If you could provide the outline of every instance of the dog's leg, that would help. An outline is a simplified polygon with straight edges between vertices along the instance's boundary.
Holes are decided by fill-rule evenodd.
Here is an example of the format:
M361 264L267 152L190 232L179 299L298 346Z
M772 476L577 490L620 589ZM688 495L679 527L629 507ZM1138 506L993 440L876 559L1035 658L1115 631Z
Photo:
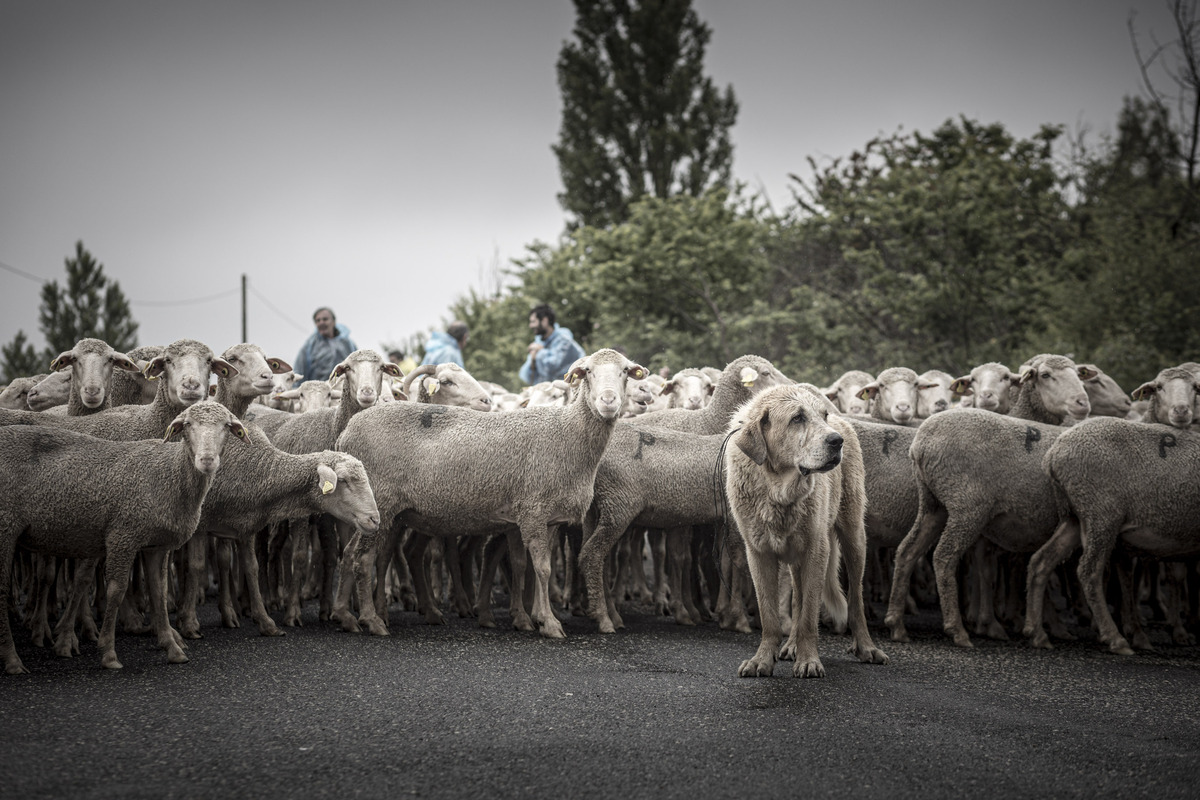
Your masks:
M818 634L817 629L829 556L828 539L822 537L820 546L805 548L800 557L800 563L790 565L794 593L799 598L798 609L794 610L790 641L794 644L794 655L793 676L807 678L824 677L825 670L818 654Z
M742 677L764 677L772 674L781 639L781 633L778 616L778 575L779 565L777 557L769 552L758 552L748 544L746 550L748 564L758 600L762 632L761 642L754 656L741 664L737 673Z

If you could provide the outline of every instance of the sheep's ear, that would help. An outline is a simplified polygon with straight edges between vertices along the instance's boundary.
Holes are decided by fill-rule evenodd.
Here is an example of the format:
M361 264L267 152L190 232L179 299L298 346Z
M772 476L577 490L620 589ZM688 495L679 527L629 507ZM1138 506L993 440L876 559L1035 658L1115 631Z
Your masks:
M421 388L425 394L432 395L438 392L440 385L436 379L432 377L426 377L421 379Z
M740 377L741 383L747 388L752 388L759 377L757 370L750 367L746 367L741 370Z
M1023 366L1019 375L1013 382L1017 384L1024 384L1036 378L1039 366L1038 364L1031 364Z
M273 399L279 399L292 400L297 399L301 396L300 389L290 389L273 395Z
M67 351L60 354L51 362L49 367L52 372L56 372L64 369L70 366L75 362L76 358L73 351Z
M168 427L164 435L163 440L164 442L169 440L174 436L183 430L187 423L183 415L179 415Z
M1088 365L1077 365L1077 371L1081 380L1091 380L1099 375L1099 371L1095 368Z
M230 378L239 374L239 370L227 361L219 357L213 357L210 363L212 370L216 372L220 377L226 378Z
M937 388L939 384L935 382L920 382L916 384L918 390Z
M150 360L145 366L142 371L143 376L149 380L157 379L164 372L166 364L166 357L160 355Z
M735 438L735 445L758 466L762 466L768 457L767 444L763 427L769 424L769 416L765 412L763 416L747 424Z
M879 389L879 385L876 381L865 386L855 395L858 399L865 400L870 400L875 398Z
M327 380L331 381L335 378L345 374L348 369L348 364L344 361L335 366Z
M300 373L293 373L293 380L297 381L303 379L304 375Z
M327 495L335 491L338 481L336 473L332 468L322 463L317 465L318 482L321 488L322 495Z
M972 378L968 376L957 378L951 382L949 389L955 396L966 396L973 394L972 383Z
M273 374L282 374L291 371L292 369L291 365L281 359L275 358L267 358L267 363ZM298 378L303 376L295 376Z
M390 362L384 362L381 366L382 370L393 377L399 378L404 376L402 372L397 365Z
M208 397L215 397L217 392L217 385L213 384L208 387Z
M140 371L140 366L127 356L120 353L115 353L112 358L114 367L125 371L136 372Z
M344 392L340 389L330 389L330 395L331 399L340 400Z
M581 366L577 366L564 375L564 379L569 386L574 386L586 375L588 371L586 367Z
M627 376L635 380L641 380L648 376L648 371L640 365L635 364L626 369Z
M1149 382L1140 386L1131 393L1131 398L1136 401L1141 400L1147 400L1156 393L1157 389L1155 382Z
M231 434L244 441L248 440L249 436L248 431L243 424L243 423L236 419L231 419L227 424L227 428Z
M664 384L660 391L660 395L667 395L672 393L676 387L675 381L669 381Z

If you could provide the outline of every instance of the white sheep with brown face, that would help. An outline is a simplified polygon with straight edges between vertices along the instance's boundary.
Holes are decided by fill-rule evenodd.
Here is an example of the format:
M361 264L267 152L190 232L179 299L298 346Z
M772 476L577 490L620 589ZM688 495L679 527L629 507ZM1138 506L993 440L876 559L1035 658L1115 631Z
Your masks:
M887 663L887 656L875 646L867 629L862 591L866 546L864 526L865 494L862 459L854 429L835 413L835 407L813 386L802 384L771 388L758 394L735 414L730 426L731 442L725 453L726 490L730 511L742 536L761 614L762 638L755 655L740 665L739 674L744 677L769 676L778 657L795 659L793 674L798 677L821 677L826 673L817 652L817 628L822 598L836 624L844 622L848 615L854 638L854 652L864 663ZM788 639L781 647L779 567L788 566L799 602ZM840 551L845 553L850 599L848 612L839 580Z

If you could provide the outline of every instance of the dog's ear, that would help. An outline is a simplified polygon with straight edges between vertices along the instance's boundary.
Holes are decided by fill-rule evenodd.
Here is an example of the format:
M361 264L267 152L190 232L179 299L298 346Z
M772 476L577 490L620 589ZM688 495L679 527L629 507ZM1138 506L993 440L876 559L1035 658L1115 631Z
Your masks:
M746 425L736 437L735 443L738 448L758 466L762 466L768 457L768 451L764 428L770 426L769 412L764 412L762 416L753 420Z

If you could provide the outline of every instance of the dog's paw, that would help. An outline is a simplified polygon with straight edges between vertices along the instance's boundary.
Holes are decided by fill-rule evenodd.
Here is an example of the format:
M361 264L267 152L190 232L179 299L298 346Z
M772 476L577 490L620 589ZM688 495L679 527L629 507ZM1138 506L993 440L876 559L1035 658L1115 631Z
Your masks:
M774 661L761 659L757 657L743 661L738 670L739 677L769 677L773 673Z
M814 659L807 661L797 661L793 668L793 676L800 678L816 678L825 676L825 670L822 663L819 659Z

